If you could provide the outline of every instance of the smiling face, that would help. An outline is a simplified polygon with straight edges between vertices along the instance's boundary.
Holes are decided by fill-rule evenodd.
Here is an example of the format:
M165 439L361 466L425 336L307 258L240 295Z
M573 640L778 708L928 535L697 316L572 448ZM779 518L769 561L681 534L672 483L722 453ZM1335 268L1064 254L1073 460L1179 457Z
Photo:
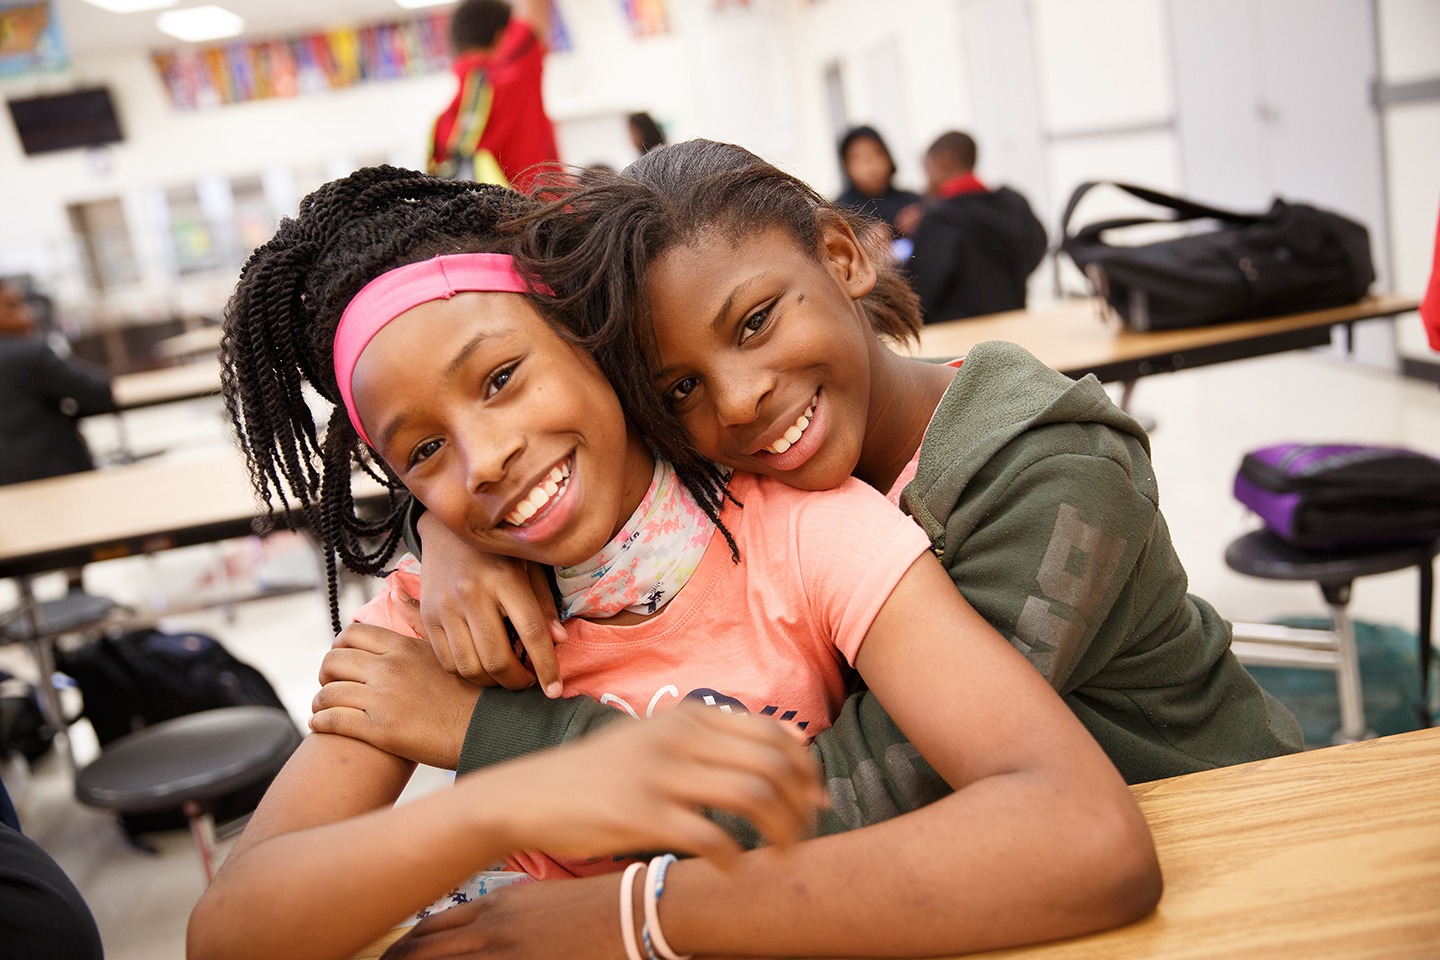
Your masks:
M829 489L844 481L860 460L871 403L871 354L877 343L858 301L874 287L876 273L849 228L836 224L824 227L817 258L779 227L747 235L737 241L718 231L662 253L649 268L649 302L660 369L655 381L699 453L725 466L771 476L801 489Z
M576 564L596 554L638 506L651 480L654 459L625 419L614 390L585 351L561 339L523 296L509 293L461 293L448 300L430 301L406 311L379 331L356 362L352 383L357 413L380 454L406 486L444 526L488 552L559 566Z

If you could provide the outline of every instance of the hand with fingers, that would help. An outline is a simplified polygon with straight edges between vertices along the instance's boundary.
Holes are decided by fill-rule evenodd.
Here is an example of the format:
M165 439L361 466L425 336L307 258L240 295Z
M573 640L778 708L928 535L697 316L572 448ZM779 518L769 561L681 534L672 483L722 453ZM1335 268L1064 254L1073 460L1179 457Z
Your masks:
M596 856L623 851L665 849L711 857L723 864L740 855L739 847L702 813L701 807L724 809L750 819L773 846L784 846L809 834L815 808L827 802L815 760L792 733L773 720L685 705L645 721L618 726L571 745L490 769L517 777L510 838L522 847L573 857ZM443 957L623 957L616 907L619 873L565 882L516 885L426 918L385 953L386 960L426 960ZM456 782L462 790L469 776Z
M351 624L343 630L322 662L319 678L322 686L313 699L310 728L316 732L339 734L364 741L379 749L416 762L451 770L456 768L467 726L481 691L477 685L442 668L427 642L375 626Z
M559 697L562 691L553 645L565 639L546 575L542 567L519 560L482 553L456 536L427 513L421 515L416 526L424 543L425 561L422 567L417 631L429 640L442 667L482 685L499 685L515 691L539 682L549 697ZM516 650L517 642L528 660L528 667Z

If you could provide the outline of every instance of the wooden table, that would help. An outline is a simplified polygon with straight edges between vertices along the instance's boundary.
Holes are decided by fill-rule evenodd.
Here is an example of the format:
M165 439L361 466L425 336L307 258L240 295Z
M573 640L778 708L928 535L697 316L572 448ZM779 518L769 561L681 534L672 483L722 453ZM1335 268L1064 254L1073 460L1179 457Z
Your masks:
M1086 298L1030 311L1016 311L926 325L914 355L941 359L962 356L980 342L1001 339L1021 345L1051 367L1076 378L1092 372L1102 381L1131 381L1148 375L1329 344L1331 328L1363 320L1392 316L1414 310L1419 302L1411 298L1387 294L1372 296L1348 306L1247 321L1241 321L1177 330L1140 333L1125 330L1116 319L1103 319L1098 301Z
M1132 786L1154 834L1166 888L1156 912L1136 923L1104 933L1033 947L978 954L987 960L1209 960L1213 958L1432 960L1440 955L1440 727Z
M171 367L116 376L112 381L112 392L117 405L121 411L217 395L220 389L220 372L218 360L212 357L206 359Z
M223 336L223 328L217 324L211 324L190 329L158 341L153 348L157 356L171 360L196 357L215 354L219 350Z
M1131 786L1153 832L1166 887L1157 910L1139 922L1098 934L1040 945L968 955L985 960L1308 960L1433 960L1440 955L1440 727ZM371 960L404 931L392 931L354 959Z
M0 487L0 578L33 574L115 558L254 534L261 510L238 454L229 452L196 458L156 460ZM362 504L383 502L384 491L369 480L357 487Z
M200 458L150 461L0 487L0 578L16 578L22 615L35 624L38 605L28 576L105 560L247 536L259 532L262 510L237 452L228 452ZM46 712L66 761L74 765L54 685L42 684ZM41 678L54 673L53 637L28 642ZM385 501L386 492L368 478L356 488L361 503L374 505ZM224 601L229 604L248 597L235 596ZM273 595L273 591L263 591L254 596Z

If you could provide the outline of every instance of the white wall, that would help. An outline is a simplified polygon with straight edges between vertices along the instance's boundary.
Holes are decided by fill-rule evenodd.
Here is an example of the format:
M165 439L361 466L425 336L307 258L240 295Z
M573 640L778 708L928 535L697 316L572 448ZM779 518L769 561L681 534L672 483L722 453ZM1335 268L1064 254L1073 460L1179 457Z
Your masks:
M849 123L872 123L885 134L898 161L901 185L921 185L920 154L937 133L954 128L973 130L981 144L980 175L1021 188L1051 227L1078 181L1124 178L1213 200L1253 205L1282 190L1324 204L1325 183L1347 178L1355 189L1374 192L1379 248L1392 247L1396 288L1417 293L1425 276L1440 186L1440 105L1425 103L1391 107L1359 129L1334 129L1322 97L1311 98L1286 70L1266 76L1267 61L1243 46L1270 30L1303 39L1317 49L1349 51L1343 63L1325 60L1335 96L1365 108L1376 68L1335 25L1349 17L1378 35L1378 69L1388 84L1440 77L1440 3L1430 0L1065 0L756 0L721 11L712 0L668 0L672 31L663 37L631 38L615 0L560 0L575 50L549 57L546 95L567 162L623 165L633 157L621 122L628 111L649 110L676 140L696 136L736 140L831 193L840 185L827 71L833 72ZM117 95L128 140L104 152L104 170L82 152L25 159L8 125L0 121L0 272L34 271L71 310L110 317L217 308L233 281L233 271L173 281L153 214L157 189L261 174L282 209L321 179L374 160L420 165L431 119L453 93L449 75L368 85L326 94L183 113L172 108L145 51L118 51L80 63L64 78L0 81L0 95L83 82L108 83ZM96 304L87 301L64 211L66 203L120 197L130 219L144 279ZM1286 177L1264 176L1252 159L1261 148L1254 90L1288 83L1303 136L1357 141L1377 159L1368 169L1344 166L1313 145L1286 160ZM1245 36L1208 48L1194 31L1228 18L1260 25ZM1119 212L1124 200L1099 195L1083 209L1086 218ZM1204 99L1190 95L1197 82L1211 89Z

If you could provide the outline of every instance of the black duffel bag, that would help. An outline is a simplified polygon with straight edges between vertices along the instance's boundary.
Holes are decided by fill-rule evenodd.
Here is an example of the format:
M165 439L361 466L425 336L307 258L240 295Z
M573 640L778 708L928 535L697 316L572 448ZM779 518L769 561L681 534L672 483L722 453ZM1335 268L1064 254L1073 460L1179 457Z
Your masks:
M1171 217L1111 219L1090 224L1070 233L1070 220L1083 195L1103 182L1087 182L1074 190L1061 221L1062 250L1084 272L1097 296L1102 296L1130 329L1142 331L1180 328L1350 304L1364 296L1375 278L1367 228L1351 219L1307 205L1276 199L1267 214L1245 214L1224 210L1130 184L1108 182L1139 199L1174 211ZM1207 220L1217 221L1216 229L1149 244L1122 247L1105 241L1109 231L1149 224Z

